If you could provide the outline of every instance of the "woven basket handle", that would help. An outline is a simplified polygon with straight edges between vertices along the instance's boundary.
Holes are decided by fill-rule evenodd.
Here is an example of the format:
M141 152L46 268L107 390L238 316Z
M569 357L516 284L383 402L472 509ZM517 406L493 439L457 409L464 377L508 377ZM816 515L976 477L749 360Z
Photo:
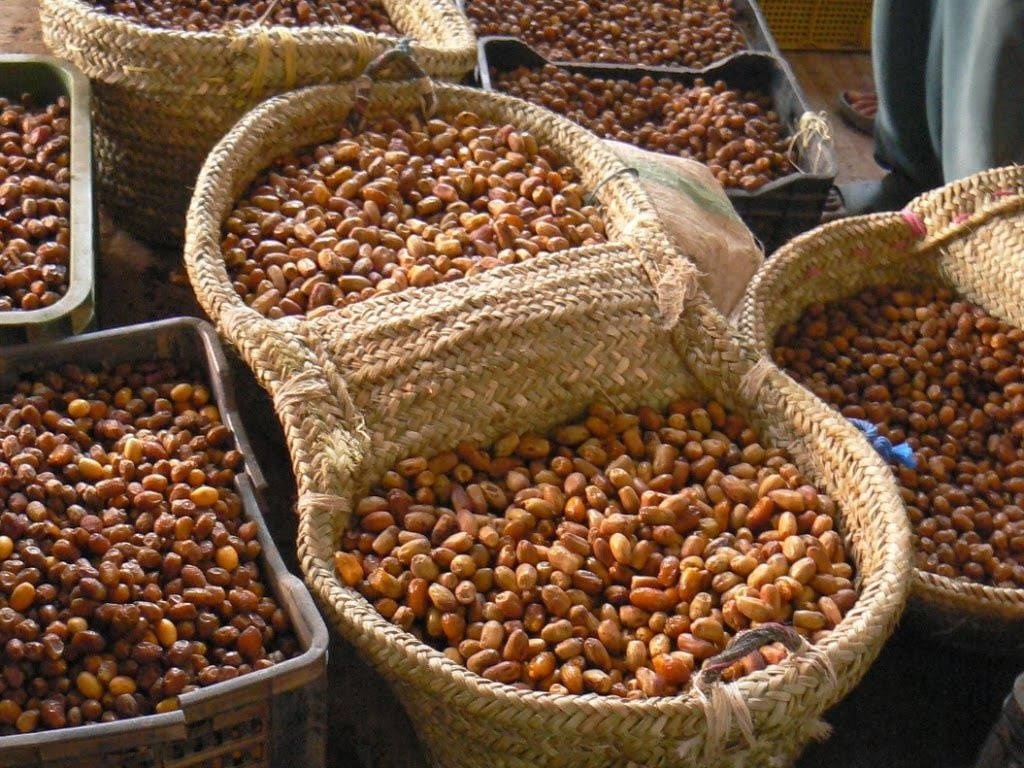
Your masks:
M420 90L420 105L423 116L427 118L434 113L437 103L437 99L432 82L429 77L412 54L410 38L401 38L393 48L380 54L368 64L361 76L355 80L353 105L348 117L348 126L355 133L361 128L370 99L370 93L373 85L389 67L395 67L400 78L415 81Z

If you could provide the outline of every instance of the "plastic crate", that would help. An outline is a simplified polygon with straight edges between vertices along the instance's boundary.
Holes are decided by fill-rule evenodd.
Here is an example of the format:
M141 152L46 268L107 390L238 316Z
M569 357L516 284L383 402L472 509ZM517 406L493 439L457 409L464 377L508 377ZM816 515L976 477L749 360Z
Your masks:
M245 516L258 524L263 580L288 615L303 653L262 670L180 696L180 710L116 721L0 738L0 768L276 768L289 765L323 768L325 755L327 629L304 584L287 570L268 532L261 508L266 484L242 427L235 400L231 372L213 327L193 318L179 318L95 333L53 342L0 349L0 388L6 389L22 372L53 367L70 361L85 366L166 358L193 365L203 376L245 462L245 471L236 474L236 487L242 499Z
M786 49L848 50L853 51L870 50L872 0L761 0L761 8L779 48Z

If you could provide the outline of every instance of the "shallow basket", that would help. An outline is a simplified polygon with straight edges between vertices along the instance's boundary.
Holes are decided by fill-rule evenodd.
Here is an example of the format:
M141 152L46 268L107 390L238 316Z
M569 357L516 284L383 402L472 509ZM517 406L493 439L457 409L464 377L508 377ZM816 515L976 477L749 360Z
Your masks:
M828 224L797 238L774 254L752 281L737 314L740 331L769 357L778 328L796 320L810 303L843 299L871 286L885 284L939 284L948 286L994 315L1018 327L1024 327L1024 165L980 173L916 198L904 211L849 218ZM927 632L954 644L972 646L985 641L992 652L1024 650L1024 589L995 588L915 570L908 614Z
M308 583L335 627L391 682L435 765L453 768L692 766L788 765L812 736L821 735L820 714L859 681L898 619L909 584L910 533L888 470L855 429L777 372L767 372L773 385L759 402L741 396L757 356L741 347L695 282L694 268L669 245L647 198L600 141L562 118L512 98L438 85L441 110L473 109L487 119L511 122L557 150L581 172L585 188L606 179L597 196L603 206L611 242L540 257L441 285L376 297L308 319L269 320L245 306L231 289L220 253L221 224L249 178L282 148L328 139L348 112L350 90L342 86L307 90L268 102L245 118L213 151L200 177L189 217L185 259L197 294L224 334L235 343L272 396L286 436L299 486L299 554ZM594 399L618 406L667 404L670 398L686 394L714 398L749 418L767 440L790 449L801 468L838 500L840 529L856 562L860 599L834 632L814 648L731 684L732 698L752 720L753 742L739 736L734 717L709 716L708 700L693 694L644 701L527 692L477 676L388 622L334 575L333 554L356 501L398 458L443 450L464 439L488 442L512 430L544 429L577 415ZM410 92L401 86L377 87L374 103L401 112Z
M76 64L93 81L96 160L103 204L113 218L136 235L155 243L180 246L188 203L198 170L210 149L246 110L273 94L310 84L335 82L357 76L374 57L393 46L397 39L348 26L268 27L255 24L207 32L183 32L152 28L116 15L96 10L87 0L39 0L44 40L52 51ZM434 77L457 79L473 69L476 57L475 40L466 20L448 0L382 0L395 28L415 40L411 48L420 64Z

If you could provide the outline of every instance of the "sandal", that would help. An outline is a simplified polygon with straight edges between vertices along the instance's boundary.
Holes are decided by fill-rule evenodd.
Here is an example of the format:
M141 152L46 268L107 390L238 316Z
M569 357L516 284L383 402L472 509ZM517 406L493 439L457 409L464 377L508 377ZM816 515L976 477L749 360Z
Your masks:
M842 91L838 97L838 111L842 118L854 128L869 135L873 135L875 115L877 111L877 95L872 91L865 92L851 91Z
M846 211L842 195L837 186L832 186L829 190L822 210L821 223L828 223L845 217L849 215Z

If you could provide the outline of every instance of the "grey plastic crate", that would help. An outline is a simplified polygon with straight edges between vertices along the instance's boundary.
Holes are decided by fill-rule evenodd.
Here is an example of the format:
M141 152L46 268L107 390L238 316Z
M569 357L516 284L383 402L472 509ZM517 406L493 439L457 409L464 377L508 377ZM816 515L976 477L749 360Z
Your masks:
M72 363L88 366L168 358L197 368L210 386L224 422L233 433L236 446L245 458L245 470L235 478L247 518L258 523L264 579L289 617L303 652L298 656L262 670L180 696L181 710L119 721L0 738L0 766L6 768L266 768L294 765L306 768L323 768L325 757L327 628L303 582L288 572L270 536L261 508L266 485L242 426L235 399L231 372L214 330L208 323L193 318L177 318L80 336L58 341L0 349L0 391L6 391L21 373Z
M0 345L59 338L84 332L93 321L95 300L95 257L98 231L93 191L92 135L90 115L90 86L87 78L70 64L51 57L39 55L0 54L0 95L10 98L29 92L39 104L51 103L63 95L69 99L71 126L70 262L68 292L51 306L33 310L0 312Z

